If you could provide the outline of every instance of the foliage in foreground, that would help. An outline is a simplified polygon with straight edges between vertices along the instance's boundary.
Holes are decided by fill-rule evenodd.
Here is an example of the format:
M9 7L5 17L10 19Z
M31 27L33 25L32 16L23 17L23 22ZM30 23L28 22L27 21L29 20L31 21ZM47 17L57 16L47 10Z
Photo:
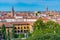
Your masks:
M60 24L57 23L53 21L49 21L46 23L43 22L42 19L37 20L34 24L34 33L33 31L32 36L29 37L25 40L60 40Z
M44 32L41 30L39 31L37 31L32 34L32 36L28 37L27 40L60 40L60 36L57 34L52 33L54 32L48 33L49 32Z

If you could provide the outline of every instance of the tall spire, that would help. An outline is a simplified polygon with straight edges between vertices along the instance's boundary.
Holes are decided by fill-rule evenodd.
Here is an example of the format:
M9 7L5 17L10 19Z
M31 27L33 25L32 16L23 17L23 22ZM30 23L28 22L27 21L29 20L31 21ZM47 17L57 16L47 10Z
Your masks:
M48 12L48 5L46 8L46 12Z
M14 7L12 5L12 13L14 17Z
M11 16L14 16L14 7L12 5L12 9Z
M50 14L48 12L48 5L46 8L46 14Z

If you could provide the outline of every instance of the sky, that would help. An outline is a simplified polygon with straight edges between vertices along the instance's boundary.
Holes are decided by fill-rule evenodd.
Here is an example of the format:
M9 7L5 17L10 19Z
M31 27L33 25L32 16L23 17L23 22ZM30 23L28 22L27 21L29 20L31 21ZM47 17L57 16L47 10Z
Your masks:
M46 11L46 7L48 6L49 11L60 11L60 0L0 0L0 11L11 11L12 7L13 6L14 6L14 10L17 11Z

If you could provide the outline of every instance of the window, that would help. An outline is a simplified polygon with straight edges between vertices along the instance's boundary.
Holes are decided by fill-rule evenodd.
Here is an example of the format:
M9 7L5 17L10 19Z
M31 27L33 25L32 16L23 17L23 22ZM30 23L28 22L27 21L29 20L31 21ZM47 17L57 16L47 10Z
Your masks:
M22 27L21 28L22 30Z
M17 28L20 29L20 27Z
M27 33L28 31L29 30L24 30L24 33Z
M29 29L28 25L27 28L28 29Z
M16 29L15 32L17 33Z
M20 31L23 32L23 30Z
M16 27L15 28L16 30Z
M23 28L26 29L26 27Z
M20 31L21 30L18 30L18 34Z

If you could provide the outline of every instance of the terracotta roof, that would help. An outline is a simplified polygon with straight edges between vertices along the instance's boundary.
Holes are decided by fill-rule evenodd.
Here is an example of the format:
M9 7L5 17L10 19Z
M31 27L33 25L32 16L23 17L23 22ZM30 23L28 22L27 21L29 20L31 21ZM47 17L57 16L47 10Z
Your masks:
M2 20L5 18L1 17L0 18Z
M3 23L1 22L0 22L0 26L1 28Z
M22 13L18 14L15 15L17 16L26 16L26 14Z
M10 27L11 28L13 24L9 22L3 22L5 23L1 22L0 21L0 26L1 28L4 23L5 27Z
M50 20L46 17L42 17L42 20Z
M60 24L60 20L56 20L56 22Z
M21 21L23 22L15 22L12 24L18 24L25 25L30 24L28 25L33 25L34 22L25 22Z
M25 25L30 23L24 22L15 22L12 24L22 24L23 25L24 24Z
M4 17L4 19L15 19L15 17Z
M34 22L25 22L21 21L23 22L0 22L0 26L1 28L4 23L6 27L12 28L12 25L15 24L27 25L28 24L29 25L33 25Z
M6 27L10 27L11 28L13 24L9 23L5 22L7 23L4 23Z
M22 18L27 19L38 19L38 17L37 16L33 17L29 16L25 16Z

